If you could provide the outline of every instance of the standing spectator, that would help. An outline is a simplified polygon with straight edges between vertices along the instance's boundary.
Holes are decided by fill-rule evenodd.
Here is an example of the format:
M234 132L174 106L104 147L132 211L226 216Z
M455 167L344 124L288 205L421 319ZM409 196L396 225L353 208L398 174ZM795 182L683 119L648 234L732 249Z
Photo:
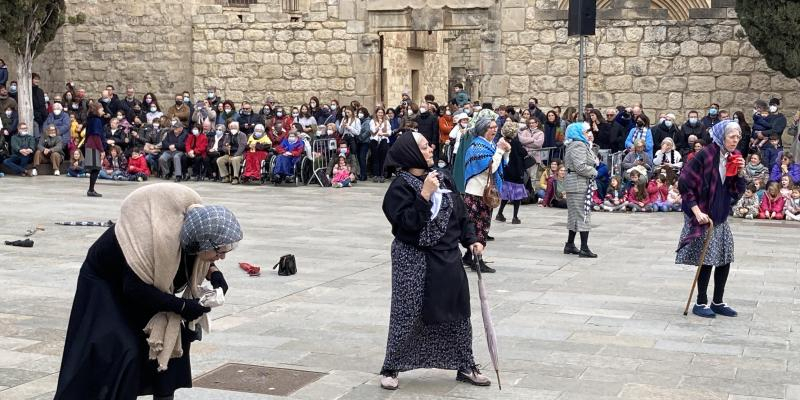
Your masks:
M162 152L158 160L162 178L169 179L170 165L171 160L174 167L174 176L175 182L181 182L183 175L182 162L186 149L186 136L183 125L180 121L171 127L172 131L165 136L161 145Z
M641 115L635 118L636 127L630 130L630 131L625 142L625 147L628 149L633 149L635 141L640 139L644 141L645 145L645 150L652 160L654 143L652 133L649 127L649 121L646 115Z
M455 104L460 108L471 101L469 94L463 90L463 84L459 83L454 86L454 90L455 94L453 99L451 100L451 104Z
M449 142L449 135L455 124L453 118L451 110L446 106L440 106L438 112L438 126L439 136L438 140L440 153L440 159L447 159L447 154L444 153L445 149L445 145Z
M439 150L438 146L439 140L439 130L438 117L436 114L436 110L431 103L422 103L419 107L419 116L414 120L417 124L417 130L426 138L428 142L434 149L434 155L435 165L437 165L439 157L438 156Z
M675 124L675 115L671 113L665 114L665 116L663 121L655 125L652 129L653 142L660 145L667 138L671 139L674 142L678 138L679 134L678 128Z
M38 174L36 167L39 165L43 164L43 161L48 161L52 164L53 174L56 176L61 175L59 170L61 162L64 160L64 148L62 140L58 133L57 128L53 125L48 125L46 128L46 134L39 139L37 149L34 155L33 164L34 167L31 172L34 176Z
M216 87L213 87L213 86L208 88L207 93L207 100L209 101L210 105L213 109L217 109L218 105L222 102L222 98L218 97L216 91Z
M39 87L40 81L40 76L36 73L32 73L32 94L33 116L39 130L43 126L48 114L47 109L47 101L46 103L43 90ZM35 138L39 138L39 132L37 131L32 133Z
M679 139L675 141L677 150L681 152L684 157L688 154L694 151L693 144L688 141L691 136L695 136L696 139L703 139L705 142L707 133L699 119L699 113L693 110L688 112L687 117L687 121L681 126Z
M738 123L742 130L742 139L739 143L737 148L744 157L749 153L749 144L752 137L752 131L745 118L743 112L739 111L734 112L733 122Z
M237 122L237 127L240 116L236 110L235 106L233 102L229 100L226 100L217 106L217 124L221 124L229 126L230 122ZM221 110L218 109L221 107Z
M69 115L63 111L63 106L56 102L53 106L53 111L48 115L44 126L50 127L51 126L55 126L57 132L61 139L62 144L69 143L71 138L71 121Z
M175 94L175 105L169 108L166 114L167 117L173 120L177 118L180 122L183 127L188 127L189 121L191 116L189 106L184 102L184 98L182 94Z
M543 147L548 148L556 147L560 145L557 141L559 135L560 127L561 123L557 113L553 110L549 110L546 115L547 120L544 123L544 129L545 139Z
M7 89L5 85L0 85L0 110L5 110L10 107L13 109L17 109L17 102L11 97L10 97Z
M384 163L389 147L389 137L392 131L389 121L386 119L385 112L382 108L376 108L374 117L370 122L369 128L371 133L370 142L370 149L372 166L373 182L384 183Z
M716 124L721 121L719 114L719 104L715 103L712 103L709 108L708 113L702 120L703 129L707 132Z
M311 113L309 106L307 104L303 104L297 112L297 116L295 118L295 123L299 123L302 129L302 133L311 138L315 137L317 130L318 125L316 120Z
M26 123L20 122L18 128L18 134L10 138L10 156L3 161L4 165L15 173L21 176L25 176L27 165L32 161L36 145L36 140L30 132Z
M357 117L360 121L361 128L357 138L356 139L358 164L359 164L359 181L366 181L368 178L368 171L367 156L370 149L371 135L370 127L371 125L371 119L368 110L362 106L361 108L357 109Z
M244 151L246 150L247 136L239 130L239 123L235 121L231 121L228 126L230 132L225 136L222 148L222 155L217 158L217 164L220 177L224 183L238 184L240 172ZM230 165L233 177L231 179L228 167Z
M602 149L609 149L612 153L624 150L624 141L625 135L623 126L621 125L615 120L617 113L616 109L610 108L606 110L605 120L601 120L599 127L599 134L595 134L595 143Z
M545 113L539 108L538 101L536 97L529 98L528 109L532 117L536 117L540 122L540 123L546 119Z
M0 59L0 85L5 86L8 80L8 68L6 64L3 59Z
M535 117L531 117L527 122L527 127L521 130L518 136L520 142L526 152L526 157L532 157L535 162L527 171L529 180L529 189L534 190L534 183L537 179L539 166L542 162L541 152L540 150L544 142L544 132L539 127L541 122Z
M7 136L13 136L17 134L18 116L15 107L9 105L5 108L1 110L4 112L0 116L0 123L2 123L2 128L0 128L0 132Z
M767 116L767 120L771 128L766 134L767 138L773 134L777 134L782 142L784 132L787 126L787 119L783 114L779 112L780 103L780 99L776 98L772 98L769 102L769 115Z
M131 86L126 87L126 96L123 101L125 108L129 111L126 116L127 121L133 124L134 118L138 115L134 112L134 108L139 107L137 108L141 109L141 101L135 98L135 89Z

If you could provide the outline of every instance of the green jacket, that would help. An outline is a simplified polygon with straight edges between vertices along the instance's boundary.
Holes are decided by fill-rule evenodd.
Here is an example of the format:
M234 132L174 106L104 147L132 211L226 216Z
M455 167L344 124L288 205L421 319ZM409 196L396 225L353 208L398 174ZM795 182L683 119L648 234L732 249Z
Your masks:
M18 155L21 149L29 149L36 150L36 141L32 134L22 135L17 134L11 137L11 155Z
M37 150L49 149L54 152L59 153L63 156L64 155L62 139L58 135L51 137L48 135L44 135L40 138Z

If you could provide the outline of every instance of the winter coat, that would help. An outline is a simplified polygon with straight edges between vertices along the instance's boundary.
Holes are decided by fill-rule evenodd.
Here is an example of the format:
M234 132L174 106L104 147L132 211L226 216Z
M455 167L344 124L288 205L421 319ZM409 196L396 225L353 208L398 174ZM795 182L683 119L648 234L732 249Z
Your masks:
M182 133L178 135L175 135L174 132L169 132L163 139L161 145L162 151L169 151L169 145L175 145L175 151L185 152L186 134Z
M598 173L595 167L596 163L596 159L589 146L585 143L578 141L573 141L567 144L564 160L564 164L568 173L565 179L566 192L571 193L586 193L591 179L595 179Z
M422 113L415 120L418 125L417 129L428 141L428 143L435 145L439 143L439 132L438 117L434 113L430 112Z
M794 162L788 166L788 171L787 173L790 177L792 181L795 185L800 184L800 164L794 163ZM770 177L770 181L779 181L783 175L781 163L776 162L772 169Z
M30 133L26 135L16 135L11 138L11 155L19 155L21 149L28 149L35 150L37 147L36 140L33 135Z
M654 146L653 135L650 129L646 127L640 128L637 127L630 130L627 137L625 141L625 148L630 149L634 147L635 140L640 139L644 139L645 143L645 151L652 159L653 155L653 150Z
M179 106L175 105L169 108L166 114L170 119L174 118L178 118L184 127L189 127L190 111L189 106L183 103Z
M669 188L667 184L663 184L659 187L656 180L651 180L648 184L647 189L650 203L653 203L657 201L661 201L662 202L668 200Z
M667 127L665 123L663 122L652 127L651 131L652 131L654 146L661 148L662 141L666 138L671 138L674 143L679 135L679 131L677 127L673 124L671 127Z
M45 130L49 125L54 125L63 143L68 143L70 139L70 135L71 121L69 116L67 112L62 111L57 117L54 113L50 113L44 123Z
M141 155L137 158L132 157L128 159L128 165L127 172L130 174L136 174L141 173L147 176L150 176L150 170L147 164L145 156Z
M541 152L536 150L541 149L544 143L545 137L544 132L539 129L532 131L527 127L518 134L518 138L520 142L525 149L528 156L533 156L537 163L541 163Z
M18 114L14 111L11 116L7 116L4 112L0 113L0 120L2 123L3 129L7 130L10 136L17 135L18 118Z
M761 200L760 211L764 213L771 212L782 213L784 209L785 203L785 197L778 195L777 198L773 199L770 198L769 194L765 194Z
M689 145L688 140L689 136L694 135L699 139L703 139L706 144L709 144L706 140L707 133L701 121L693 125L686 121L681 127L679 134L679 139L675 143L676 149L682 153L684 157L694 150Z
M43 135L39 140L37 150L42 151L45 149L49 149L53 152L61 154L62 158L64 155L64 148L63 143L61 137L57 135L52 137L48 135Z
M43 124L47 117L47 105L44 99L44 93L42 89L34 85L32 88L32 103L33 107L34 119L40 126Z
M511 148L509 153L508 164L503 169L503 180L507 182L522 184L524 183L524 177L526 170L524 166L524 158L528 155L525 149L522 145L518 137L515 137L509 141Z
M204 158L207 154L208 143L208 139L206 135L202 133L198 133L197 135L191 134L187 135L185 142L185 148L187 153L193 150L196 157Z

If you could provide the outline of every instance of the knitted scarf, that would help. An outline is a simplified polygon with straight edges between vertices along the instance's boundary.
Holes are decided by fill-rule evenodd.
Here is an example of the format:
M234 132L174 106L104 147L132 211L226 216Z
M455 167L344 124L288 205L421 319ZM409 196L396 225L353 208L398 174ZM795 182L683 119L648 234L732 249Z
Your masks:
M484 137L478 136L472 142L466 152L465 171L465 184L472 178L488 170L496 150L496 146L488 141ZM498 191L501 191L503 179L502 175L503 166L502 162L494 173L494 180Z

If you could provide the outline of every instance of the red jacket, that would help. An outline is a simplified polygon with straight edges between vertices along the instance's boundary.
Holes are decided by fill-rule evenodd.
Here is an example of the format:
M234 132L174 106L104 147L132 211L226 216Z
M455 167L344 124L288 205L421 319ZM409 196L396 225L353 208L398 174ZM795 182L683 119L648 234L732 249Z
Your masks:
M640 202L644 203L646 205L650 204L650 199L649 195L647 196L642 200L638 200L636 196L638 190L636 185L632 185L628 190L626 198L626 201L637 204Z
M762 199L760 207L760 212L770 212L783 213L784 210L785 198L779 194L776 199L770 199L769 193L765 193Z
M204 157L207 155L208 141L208 137L203 133L196 135L191 134L187 136L185 144L186 151L194 150L195 157Z
M150 175L150 171L145 158L142 154L140 157L136 158L131 157L128 161L128 166L127 173L132 174L142 173L149 177Z
M657 184L656 180L651 180L648 185L647 189L649 196L649 201L652 203L658 201L666 201L668 196L668 187L665 183L659 188Z

